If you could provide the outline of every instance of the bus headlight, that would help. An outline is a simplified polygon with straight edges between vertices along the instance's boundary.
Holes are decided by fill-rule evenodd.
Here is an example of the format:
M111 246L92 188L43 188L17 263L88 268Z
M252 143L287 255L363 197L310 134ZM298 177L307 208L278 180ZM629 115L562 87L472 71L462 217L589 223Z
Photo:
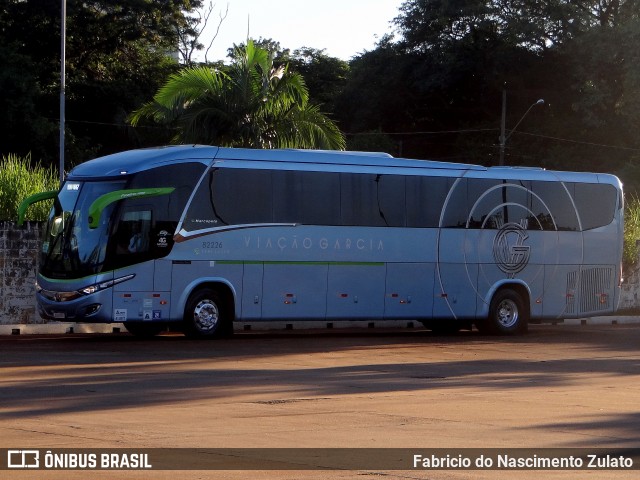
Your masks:
M85 295L90 295L102 290L109 288L117 284L133 279L135 276L135 274L131 274L125 276L88 286L78 291L78 293Z

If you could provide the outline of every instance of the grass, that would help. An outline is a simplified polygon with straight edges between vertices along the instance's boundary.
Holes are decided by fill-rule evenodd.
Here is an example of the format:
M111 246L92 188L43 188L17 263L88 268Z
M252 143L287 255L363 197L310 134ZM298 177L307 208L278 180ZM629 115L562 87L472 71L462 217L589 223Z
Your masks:
M17 221L17 211L21 201L30 195L44 191L55 190L59 189L59 181L56 171L51 168L44 168L40 164L32 165L30 154L22 158L12 153L0 159L0 220ZM26 219L38 221L45 220L53 202L49 200L33 204L27 211Z

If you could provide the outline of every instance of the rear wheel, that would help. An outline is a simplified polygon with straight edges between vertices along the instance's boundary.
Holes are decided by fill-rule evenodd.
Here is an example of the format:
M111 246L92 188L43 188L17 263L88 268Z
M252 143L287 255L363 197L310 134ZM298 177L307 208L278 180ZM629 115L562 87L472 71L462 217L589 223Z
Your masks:
M192 294L187 303L183 320L183 331L188 336L202 338L214 338L229 335L232 331L232 327L230 310L219 294L213 289L205 288L196 291Z
M520 293L514 289L506 288L497 292L494 296L491 302L488 318L483 322L477 325L481 331L492 334L511 335L525 333L528 327L529 313L526 302Z

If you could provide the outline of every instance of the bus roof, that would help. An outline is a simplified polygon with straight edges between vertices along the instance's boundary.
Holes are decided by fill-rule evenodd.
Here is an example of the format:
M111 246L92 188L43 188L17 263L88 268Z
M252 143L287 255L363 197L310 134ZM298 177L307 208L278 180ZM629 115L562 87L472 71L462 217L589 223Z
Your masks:
M361 152L287 149L281 150L259 149L224 148L214 146L192 145L180 145L131 150L105 156L80 164L70 172L69 179L114 177L134 173L165 164L198 161L209 164L215 159L315 164L418 168L457 170L486 170L486 167L476 165L409 159L395 158L385 153L375 152Z
M215 160L224 160L248 162L260 162L315 165L332 165L415 169L423 172L436 170L456 172L453 176L477 175L495 178L527 179L598 182L618 185L619 181L614 175L550 171L534 167L487 167L470 164L398 158L385 153L340 151L281 149L282 150L229 148L203 145L177 145L124 151L85 162L75 167L69 174L69 180L78 180L112 178L135 173L159 166L178 163L199 162L209 165Z

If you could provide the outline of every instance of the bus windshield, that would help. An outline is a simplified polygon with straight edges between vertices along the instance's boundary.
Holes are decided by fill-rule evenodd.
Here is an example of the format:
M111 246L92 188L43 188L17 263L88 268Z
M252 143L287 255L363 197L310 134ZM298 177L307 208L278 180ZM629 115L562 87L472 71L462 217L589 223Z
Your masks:
M63 279L73 279L100 273L104 267L111 214L114 205L107 206L97 228L89 228L89 219L88 210L93 201L102 195L125 187L123 181L111 182L88 182L66 181L56 198L45 227L40 260L40 271L45 277Z

